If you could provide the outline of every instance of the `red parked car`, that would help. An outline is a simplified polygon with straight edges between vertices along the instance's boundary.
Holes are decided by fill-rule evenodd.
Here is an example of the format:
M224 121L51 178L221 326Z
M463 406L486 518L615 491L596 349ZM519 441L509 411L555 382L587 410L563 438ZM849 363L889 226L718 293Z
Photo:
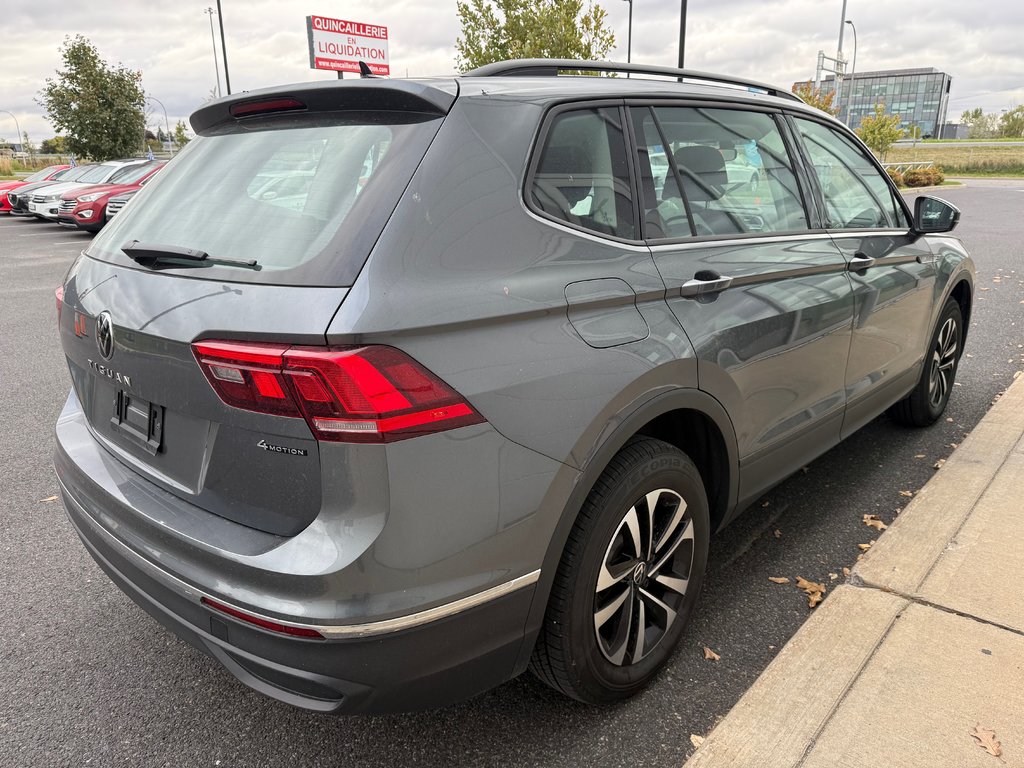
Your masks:
M0 182L0 213L9 213L11 209L10 203L7 198L7 193L10 191L34 182L51 180L59 173L71 167L65 164L58 164L49 166L38 171L23 179L17 180Z
M140 189L151 177L165 165L167 161L152 161L130 169L119 176L116 184L99 184L72 191L61 197L57 220L59 224L91 232L98 232L106 223L105 208L111 197Z

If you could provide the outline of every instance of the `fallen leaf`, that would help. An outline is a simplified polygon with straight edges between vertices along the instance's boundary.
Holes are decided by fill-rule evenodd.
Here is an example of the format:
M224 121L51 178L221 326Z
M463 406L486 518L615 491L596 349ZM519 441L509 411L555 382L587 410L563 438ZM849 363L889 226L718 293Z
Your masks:
M711 649L707 645L703 647L704 656L705 660L716 661L720 660L720 655L716 653Z
M791 580L787 577L768 577L768 580L774 583L779 584L788 584Z
M908 490L902 490L898 492L902 496L907 497L911 497L913 496L913 492Z
M958 447L958 443L950 443L949 446L950 448L955 449Z
M873 545L874 541L871 542L858 544L858 547L864 552L868 551Z
M39 500L39 503L50 503L56 501L58 498L58 496L54 495Z
M844 577L848 577L852 574L851 573L850 569L847 567L843 567L842 570Z
M781 538L782 534L781 530L777 529L775 529L773 533L774 537L777 538Z
M698 748L702 745L704 741L704 737L695 734L691 734L690 737L691 744L696 748Z
M830 572L828 575L831 581L835 581L838 577L838 573L836 573Z
M888 527L877 515L869 514L865 514L862 519L863 523L868 526L874 528L879 531L883 531Z
M823 600L823 595L826 591L825 584L809 581L798 575L796 581L796 586L808 595L808 607L812 609Z
M996 757L1000 757L1002 753L1000 742L996 739L996 735L994 730L982 728L979 724L969 735L977 741L977 746L983 749L989 754Z
M946 463L946 459L940 459L936 461L936 462L933 466L933 468L937 470L942 468L942 466Z

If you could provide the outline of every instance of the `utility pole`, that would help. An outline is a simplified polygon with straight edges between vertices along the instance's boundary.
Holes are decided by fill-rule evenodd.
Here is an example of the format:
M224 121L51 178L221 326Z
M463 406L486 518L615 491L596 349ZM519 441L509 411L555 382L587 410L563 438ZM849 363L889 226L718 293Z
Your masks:
M226 51L226 47L221 0L217 0L217 11L219 23L222 47L222 53L225 72L225 82L227 94L231 96L231 90Z

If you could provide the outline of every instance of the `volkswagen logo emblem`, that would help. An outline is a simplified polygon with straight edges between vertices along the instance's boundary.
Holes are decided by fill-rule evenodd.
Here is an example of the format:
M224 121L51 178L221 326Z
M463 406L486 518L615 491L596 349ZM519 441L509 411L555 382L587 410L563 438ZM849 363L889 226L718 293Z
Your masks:
M113 351L113 326L111 317L109 311L103 311L96 317L96 343L100 354L103 359L108 360L112 357Z
M633 579L636 584L640 585L644 582L646 574L646 563L642 561L635 566L633 573Z

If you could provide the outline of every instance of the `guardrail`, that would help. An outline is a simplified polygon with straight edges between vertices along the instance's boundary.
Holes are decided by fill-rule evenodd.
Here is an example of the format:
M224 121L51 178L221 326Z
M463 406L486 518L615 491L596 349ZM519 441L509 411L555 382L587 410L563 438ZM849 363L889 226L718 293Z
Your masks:
M934 161L918 161L916 162L904 162L882 163L883 167L887 170L891 169L901 173L905 173L910 170L921 170L931 168L935 165Z

